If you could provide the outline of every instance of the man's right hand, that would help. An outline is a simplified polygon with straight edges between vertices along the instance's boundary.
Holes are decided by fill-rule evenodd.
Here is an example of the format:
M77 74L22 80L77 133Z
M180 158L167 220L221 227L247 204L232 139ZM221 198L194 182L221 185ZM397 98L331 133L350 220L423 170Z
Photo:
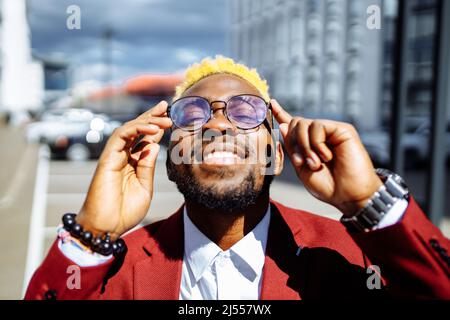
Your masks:
M172 127L172 120L166 116L167 102L163 101L133 120L116 129L109 139L101 155L85 201L76 219L82 226L84 230L91 231L95 235L109 232L113 241L129 230L136 226L145 216L149 208L153 193L153 183L156 160L159 150L159 144L165 129ZM138 142L137 138L141 135L145 136Z

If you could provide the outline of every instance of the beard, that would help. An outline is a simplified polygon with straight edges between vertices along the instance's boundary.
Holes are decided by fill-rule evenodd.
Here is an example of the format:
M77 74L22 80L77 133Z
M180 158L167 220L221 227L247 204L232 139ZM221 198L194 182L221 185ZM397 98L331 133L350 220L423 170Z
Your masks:
M207 187L201 184L194 174L190 165L180 165L186 170L181 170L170 161L170 157L168 155L166 164L167 172L169 179L175 183L178 189L183 195L186 201L190 201L197 204L216 211L231 214L240 211L241 212L252 205L254 205L261 196L268 196L271 183L273 180L273 175L265 175L262 185L257 186L257 174L259 174L259 170L250 170L240 183L235 186L226 188L216 187Z

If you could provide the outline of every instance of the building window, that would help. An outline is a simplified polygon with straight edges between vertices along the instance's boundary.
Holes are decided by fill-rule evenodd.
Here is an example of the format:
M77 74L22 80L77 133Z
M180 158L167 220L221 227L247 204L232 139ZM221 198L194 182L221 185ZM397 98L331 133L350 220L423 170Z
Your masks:
M289 45L289 50L290 50L289 54L291 61L295 61L301 59L302 46L303 26L301 22L300 16L296 13L290 17L289 22L289 34L290 38Z

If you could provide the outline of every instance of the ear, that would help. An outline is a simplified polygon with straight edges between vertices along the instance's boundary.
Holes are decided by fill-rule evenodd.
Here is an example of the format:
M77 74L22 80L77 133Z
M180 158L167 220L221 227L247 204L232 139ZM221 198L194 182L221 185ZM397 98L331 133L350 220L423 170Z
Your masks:
M276 176L280 175L283 169L284 159L284 154L282 146L280 142L281 141L276 141L275 152L275 162L274 175Z

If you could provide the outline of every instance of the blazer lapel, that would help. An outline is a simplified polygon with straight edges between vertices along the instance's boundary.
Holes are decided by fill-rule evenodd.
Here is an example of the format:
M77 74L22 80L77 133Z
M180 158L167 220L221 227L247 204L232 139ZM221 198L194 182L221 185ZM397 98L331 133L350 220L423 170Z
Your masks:
M271 300L275 299L288 300L301 299L301 288L305 286L298 277L298 273L302 274L306 269L306 260L298 257L300 246L296 243L295 236L298 230L291 230L274 202L271 202L271 215L265 261L263 272L261 295L261 300Z
M183 206L177 212L161 225L143 248L150 256L134 264L134 299L143 300L178 300L181 282L184 247ZM299 246L294 238L299 230L288 225L273 200L271 206L271 215L265 261L262 278L261 299L265 300L278 299L300 299L305 285L307 262L305 255L298 256ZM302 275L301 280L298 275Z
M143 248L149 256L143 260L136 263L134 267L134 298L140 300L178 300L179 296L181 279L184 247L184 235L182 206L177 212L166 220L156 231L149 243L145 244Z

